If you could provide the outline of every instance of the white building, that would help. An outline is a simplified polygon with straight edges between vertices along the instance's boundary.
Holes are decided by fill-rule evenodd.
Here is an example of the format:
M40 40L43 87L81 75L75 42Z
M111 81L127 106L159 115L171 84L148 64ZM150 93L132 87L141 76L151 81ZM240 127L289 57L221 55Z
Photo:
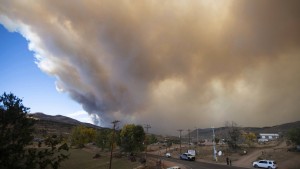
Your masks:
M261 139L274 140L279 138L279 134L271 133L261 133L259 134Z

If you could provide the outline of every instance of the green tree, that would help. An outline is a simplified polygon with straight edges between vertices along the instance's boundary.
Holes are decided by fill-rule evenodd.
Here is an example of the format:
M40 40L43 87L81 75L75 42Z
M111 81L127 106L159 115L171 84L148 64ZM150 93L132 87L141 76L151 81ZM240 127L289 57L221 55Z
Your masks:
M288 132L288 139L292 142L297 145L300 145L300 128L292 128L294 129L290 129Z
M226 124L225 124L228 130L228 135L226 141L230 149L235 150L239 149L238 142L240 139L241 133L239 128L237 124L234 122L228 123L230 122L226 122Z
M215 142L217 145L220 141L221 140L217 137L215 137Z
M142 151L144 150L144 146L145 134L143 127L139 125L130 124L126 124L122 129L120 134L121 144L123 151L128 152L137 152Z
M256 137L255 133L251 132L247 133L244 133L243 136L247 145L250 146L253 144L257 137Z
M44 141L44 145L41 149L33 148L28 148L28 158L25 163L27 167L25 168L33 168L44 169L48 168L48 166L52 167L53 169L57 169L60 167L60 163L66 159L68 159L69 155L67 152L69 149L68 145L66 143L62 143L63 137L59 137L55 135L51 135L53 136L47 136ZM39 144L39 148L43 145Z
M1 112L0 119L0 154L1 159L0 164L1 168L22 168L23 166L22 162L26 160L24 156L25 154L25 146L31 142L33 138L32 134L33 130L34 120L26 117L30 109L22 105L22 100L18 98L12 94L8 94L4 93L0 98L0 114Z
M52 142L46 140L46 144L43 149L31 148L30 149L28 145L32 144L34 127L34 119L28 115L29 109L22 104L22 100L17 97L11 93L9 94L4 93L4 94L0 96L0 168L3 169L36 169L34 168L44 169L49 166L55 169L59 167L60 162L68 158L68 154L64 154L69 150L67 144L60 144L59 140Z
M96 135L96 145L99 147L103 150L106 148L109 148L110 143L109 136L110 130L105 129L101 129L103 130L97 132Z
M82 125L74 127L72 131L70 136L71 144L71 145L76 146L80 148L84 147L84 144L95 141L96 135L96 130L91 128L86 127Z
M113 130L109 129L103 129L97 132L95 141L97 146L101 148L103 151L106 148L110 148L112 140L113 132ZM120 132L116 130L115 132L114 141L114 147L121 144L120 137Z
M152 134L150 135L146 135L146 144L152 144L158 142L158 139L154 136L156 135Z

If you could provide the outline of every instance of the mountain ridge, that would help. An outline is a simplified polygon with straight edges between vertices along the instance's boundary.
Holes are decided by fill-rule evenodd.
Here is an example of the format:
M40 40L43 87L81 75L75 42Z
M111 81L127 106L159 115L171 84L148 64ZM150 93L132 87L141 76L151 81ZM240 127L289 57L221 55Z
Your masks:
M64 123L70 125L75 125L73 126L82 125L88 127L94 128L97 129L101 129L102 127L89 123L83 122L81 122L77 120L66 116L60 115L48 115L41 112L38 112L34 113L29 114L34 118L38 120L46 121L50 121L60 123Z
M80 125L93 128L96 129L103 129L103 127L97 126L93 124L78 121L78 120L68 117L61 115L49 115L39 112L35 112L37 113L31 113L30 115L35 118L38 119L38 124L39 122L43 129L43 127L47 126L47 128L51 128L51 125L54 129L56 125L57 126L62 126L66 125L68 126L66 130L66 131L70 131L72 127ZM258 127L240 127L238 126L242 131L247 132L254 132L255 134L264 133L278 133L281 135L286 135L287 132L292 128L300 127L300 121L294 121L296 122L291 122L272 126ZM198 139L207 139L212 138L212 128L198 128ZM228 128L226 127L219 127L214 129L217 138L218 137L221 138L225 136L228 132ZM190 132L190 136L195 139L196 137L197 139L197 129L195 129ZM183 136L188 137L188 133L184 133Z

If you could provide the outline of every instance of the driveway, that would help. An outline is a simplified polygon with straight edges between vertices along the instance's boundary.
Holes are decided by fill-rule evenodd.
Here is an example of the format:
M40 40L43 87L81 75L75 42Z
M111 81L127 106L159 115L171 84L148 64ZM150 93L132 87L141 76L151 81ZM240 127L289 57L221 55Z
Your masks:
M275 149L282 148L286 146L286 143L285 142L281 142L278 146L267 148L259 149L255 150L249 154L244 156L240 159L234 162L234 165L247 168L253 168L252 163L252 162L257 160L258 157L262 155L262 151L263 152L273 151Z

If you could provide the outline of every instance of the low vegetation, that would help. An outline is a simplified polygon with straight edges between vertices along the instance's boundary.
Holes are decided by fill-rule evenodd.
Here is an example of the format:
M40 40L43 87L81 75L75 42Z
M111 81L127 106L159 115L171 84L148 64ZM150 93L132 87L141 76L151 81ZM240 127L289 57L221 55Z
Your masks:
M288 139L293 143L297 145L300 145L300 127L296 128L294 128L289 130L288 135Z

